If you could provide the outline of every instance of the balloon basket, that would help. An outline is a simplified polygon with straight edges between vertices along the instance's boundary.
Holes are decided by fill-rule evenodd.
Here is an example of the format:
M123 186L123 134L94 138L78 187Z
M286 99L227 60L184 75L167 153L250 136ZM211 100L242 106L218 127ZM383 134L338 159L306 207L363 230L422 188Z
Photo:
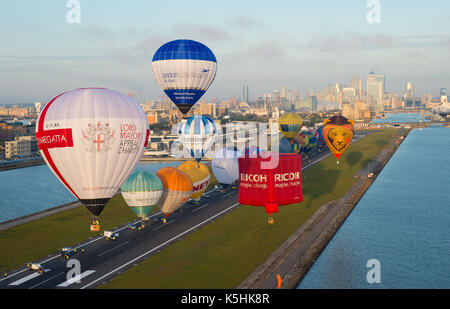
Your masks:
M94 225L95 224L91 225L90 226L90 231L96 232L100 231L100 225L96 224Z
M268 220L268 224L274 224L275 222L275 221L273 217L269 217Z
M166 218L162 218L162 222L165 224L167 222Z
M339 160L338 161L337 159L336 164L339 164Z

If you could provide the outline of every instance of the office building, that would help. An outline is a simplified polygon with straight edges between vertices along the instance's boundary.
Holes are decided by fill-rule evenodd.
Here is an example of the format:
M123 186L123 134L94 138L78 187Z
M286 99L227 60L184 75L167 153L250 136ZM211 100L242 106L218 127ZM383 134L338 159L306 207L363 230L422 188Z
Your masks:
M372 108L374 107L373 106L382 104L383 97L385 92L385 79L384 75L380 74L376 74L372 71L368 74L367 79L366 91L367 95L367 104Z

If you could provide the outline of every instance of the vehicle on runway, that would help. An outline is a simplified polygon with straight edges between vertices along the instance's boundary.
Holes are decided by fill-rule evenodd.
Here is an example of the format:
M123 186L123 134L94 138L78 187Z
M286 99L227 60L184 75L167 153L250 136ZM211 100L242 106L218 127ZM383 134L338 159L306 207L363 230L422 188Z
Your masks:
M41 274L45 273L45 269L43 268L41 264L34 263L30 263L26 265L26 267L28 270L32 270L37 272L37 273Z
M65 247L61 249L61 254L64 258L69 259L69 257L73 256L74 255L80 255L84 253L85 252L84 248L80 250L74 249L70 247Z
M104 231L104 236L106 240L115 240L120 237L119 233L110 231Z

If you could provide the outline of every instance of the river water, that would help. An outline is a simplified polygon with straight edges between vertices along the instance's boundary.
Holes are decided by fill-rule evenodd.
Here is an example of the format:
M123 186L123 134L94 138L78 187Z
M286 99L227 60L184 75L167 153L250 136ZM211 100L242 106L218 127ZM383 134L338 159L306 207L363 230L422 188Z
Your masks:
M450 168L449 156L450 150L450 128L434 125L422 130L413 129L335 235L297 288L450 288L450 196L449 192ZM380 264L367 264L370 259L376 259Z
M2 222L33 213L71 202L76 201L76 199L63 185L45 164L36 166L3 171L0 171L0 222ZM146 163L139 163L136 169L142 169L154 173L163 167L168 166L177 167L181 162L172 161L170 162Z

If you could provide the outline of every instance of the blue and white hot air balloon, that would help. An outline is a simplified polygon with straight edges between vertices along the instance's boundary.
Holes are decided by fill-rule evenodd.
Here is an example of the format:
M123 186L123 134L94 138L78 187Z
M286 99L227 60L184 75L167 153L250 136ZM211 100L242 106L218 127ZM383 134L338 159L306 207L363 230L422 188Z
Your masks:
M185 115L198 100L199 100L209 87L216 75L217 61L215 56L209 48L203 44L192 40L181 39L167 42L159 48L154 55L152 62L152 67L155 78L163 90L179 109Z
M184 120L178 125L177 132L180 139L184 147L198 163L208 151L215 140L219 130L218 125L210 117L199 115L195 115Z

